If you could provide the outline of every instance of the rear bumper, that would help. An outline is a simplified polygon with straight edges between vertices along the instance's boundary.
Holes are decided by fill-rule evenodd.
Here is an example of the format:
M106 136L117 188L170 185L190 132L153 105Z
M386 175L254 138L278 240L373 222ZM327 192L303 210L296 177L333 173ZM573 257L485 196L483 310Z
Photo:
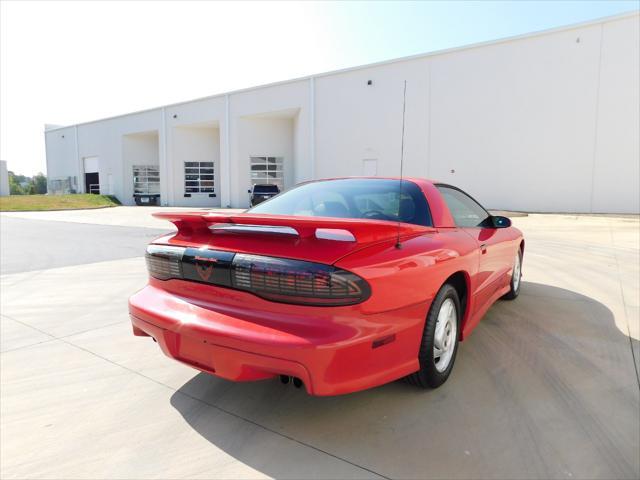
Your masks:
M129 309L135 335L153 337L166 355L195 368L229 380L240 381L260 380L280 375L300 377L308 393L314 395L335 395L357 391L390 382L417 370L419 346L427 305L408 306L391 312L363 315L355 307L341 308L321 308L280 305L283 314L279 315L257 308L233 309L193 303L180 296L151 284L130 298ZM238 304L262 302L250 294L215 288L223 295L232 295ZM394 340L378 346L381 340L390 338Z
M131 315L132 322L134 329L134 334L141 336L152 336L158 343L163 352L168 356L198 369L230 380L239 381L257 380L272 377L277 374L281 374L299 377L307 385L310 381L310 376L304 366L295 362L253 353L217 345L201 337L182 334L162 328Z

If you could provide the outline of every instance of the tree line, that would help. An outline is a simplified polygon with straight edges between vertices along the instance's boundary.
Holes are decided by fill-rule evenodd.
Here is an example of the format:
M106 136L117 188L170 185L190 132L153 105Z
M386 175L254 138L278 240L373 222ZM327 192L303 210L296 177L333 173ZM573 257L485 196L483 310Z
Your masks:
M16 175L13 171L8 171L8 176L10 192L11 195L22 195L45 194L47 193L47 178L43 173L39 173L32 177L28 177L23 175Z

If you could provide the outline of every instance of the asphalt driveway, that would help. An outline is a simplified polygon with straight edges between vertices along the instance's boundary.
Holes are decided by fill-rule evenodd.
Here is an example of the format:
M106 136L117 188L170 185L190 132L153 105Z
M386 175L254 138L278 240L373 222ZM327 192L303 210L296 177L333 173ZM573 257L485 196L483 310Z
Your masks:
M166 228L142 228L56 221L35 220L2 215L0 221L0 271L3 275L27 271L42 270L72 265L78 265L126 258L139 257L144 248L152 239L172 230L172 226L168 222Z
M132 227L132 209L118 221L118 208L107 213L82 213L82 222L65 221L64 216L2 215L0 299L0 478L593 478L638 478L640 474L640 390L638 379L640 320L639 218L538 215L514 219L527 238L522 295L514 302L499 302L461 346L452 376L442 388L423 392L400 381L348 396L317 398L274 380L236 384L199 373L164 357L151 339L132 337L125 299L145 283L144 243L163 232L162 226Z

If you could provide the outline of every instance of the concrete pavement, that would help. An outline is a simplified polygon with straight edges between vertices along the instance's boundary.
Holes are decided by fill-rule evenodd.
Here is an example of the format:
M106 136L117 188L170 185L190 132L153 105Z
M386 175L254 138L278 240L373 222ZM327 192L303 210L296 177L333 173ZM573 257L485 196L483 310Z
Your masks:
M36 270L43 270L70 265L78 265L122 258L139 257L150 240L176 229L168 222L162 222L157 226L165 228L142 228L73 222L33 220L29 220L17 217L6 217L2 215L0 219L0 273L5 274Z
M236 384L205 375L165 358L150 339L132 337L126 311L126 297L146 282L143 258L104 255L101 262L53 264L45 270L18 269L0 278L0 350L1 387L0 477L5 478L580 478L637 478L640 474L640 395L637 370L640 302L640 224L637 218L534 215L513 220L526 234L523 293L515 302L498 302L460 349L454 372L443 388L423 392L401 382L342 397L315 398L276 381ZM111 233L123 253L139 246L146 235L123 228ZM39 222L72 228L78 225L39 218ZM115 222L130 224L137 212L131 211ZM84 227L93 229L91 214L84 214ZM26 251L30 250L29 238L22 239ZM104 226L104 216L93 221Z

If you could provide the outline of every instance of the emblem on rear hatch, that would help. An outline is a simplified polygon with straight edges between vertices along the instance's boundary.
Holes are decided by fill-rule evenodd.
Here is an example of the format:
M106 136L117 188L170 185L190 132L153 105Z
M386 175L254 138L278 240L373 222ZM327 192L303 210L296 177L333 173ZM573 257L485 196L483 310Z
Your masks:
M216 258L196 256L194 257L195 263L195 268L200 278L204 281L208 281L212 274L214 265L213 264L217 262Z

